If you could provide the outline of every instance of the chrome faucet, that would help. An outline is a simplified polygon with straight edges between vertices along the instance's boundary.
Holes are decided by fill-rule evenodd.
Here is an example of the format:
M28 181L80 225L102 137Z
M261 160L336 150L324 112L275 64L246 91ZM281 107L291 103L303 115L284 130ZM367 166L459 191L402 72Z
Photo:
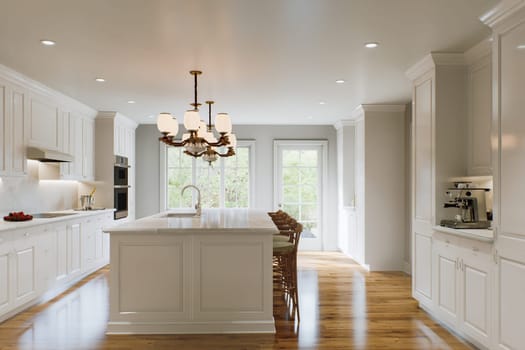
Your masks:
M181 196L183 195L184 191L188 188L194 188L197 192L198 197L197 198L197 202L195 205L196 212L195 216L201 216L201 194L199 188L193 185L187 185L181 189Z

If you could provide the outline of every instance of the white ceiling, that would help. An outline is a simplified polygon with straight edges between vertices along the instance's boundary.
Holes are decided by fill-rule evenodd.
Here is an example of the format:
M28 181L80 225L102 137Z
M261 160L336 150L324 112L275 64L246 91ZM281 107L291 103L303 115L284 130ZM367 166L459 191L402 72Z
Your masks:
M402 103L410 101L410 86L404 72L430 51L462 52L489 35L489 30L477 19L496 4L496 0L190 0L0 0L0 62L28 76L77 99L98 110L119 111L141 123L155 122L150 116L166 110L181 118L193 98L193 82L188 70L199 69L204 72L199 81L199 100L215 99L215 112L229 112L235 124L331 124L350 115L352 110L361 103ZM43 38L56 40L57 46L45 47L39 43ZM381 42L377 49L365 49L363 44L370 41ZM106 79L106 83L96 83L93 78L101 76ZM335 79L346 79L346 84L336 84ZM128 104L127 100L135 100L137 104Z

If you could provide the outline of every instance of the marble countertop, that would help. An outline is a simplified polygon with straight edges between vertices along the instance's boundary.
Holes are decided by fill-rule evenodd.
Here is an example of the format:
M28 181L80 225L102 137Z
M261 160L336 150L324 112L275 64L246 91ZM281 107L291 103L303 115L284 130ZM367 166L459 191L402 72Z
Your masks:
M455 235L476 240L486 242L494 242L494 232L490 229L455 229L442 226L435 226L432 228L436 231Z
M244 233L248 232L253 233L262 233L273 234L279 232L266 211L253 209L203 209L200 217L191 216L171 217L168 214L191 214L187 211L169 211L132 221L106 229L105 231L111 233L169 233L188 234L213 232Z
M111 209L91 210L74 210L50 211L46 211L46 213L74 213L73 215L69 215L52 218L33 218L32 220L26 221L11 222L1 219L0 224L0 232L5 231L21 229L28 228L36 226L49 224L58 222L63 221L72 220L84 217L103 214L104 213L111 213L116 210L112 207Z

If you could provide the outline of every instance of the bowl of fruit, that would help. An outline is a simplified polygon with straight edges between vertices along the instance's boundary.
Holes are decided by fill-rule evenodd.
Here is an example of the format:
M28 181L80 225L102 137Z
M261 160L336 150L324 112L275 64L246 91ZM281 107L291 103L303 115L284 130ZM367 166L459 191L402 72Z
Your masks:
M28 214L26 214L22 211L20 212L10 212L9 215L5 216L4 215L4 220L7 221L28 221L33 219L33 216Z

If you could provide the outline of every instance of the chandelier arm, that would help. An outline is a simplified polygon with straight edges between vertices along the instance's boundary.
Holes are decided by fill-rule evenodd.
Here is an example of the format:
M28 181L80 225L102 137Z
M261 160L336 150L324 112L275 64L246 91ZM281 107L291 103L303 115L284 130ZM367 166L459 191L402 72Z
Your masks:
M163 136L159 138L159 142L160 141L168 145L175 147L181 147L186 145L187 143L186 139L181 142L178 142L174 141L168 137L167 136Z
M228 147L228 149L227 153L223 154L219 153L220 152L215 151L215 155L216 154L221 157L229 157L235 155L235 152L233 148L232 147Z

